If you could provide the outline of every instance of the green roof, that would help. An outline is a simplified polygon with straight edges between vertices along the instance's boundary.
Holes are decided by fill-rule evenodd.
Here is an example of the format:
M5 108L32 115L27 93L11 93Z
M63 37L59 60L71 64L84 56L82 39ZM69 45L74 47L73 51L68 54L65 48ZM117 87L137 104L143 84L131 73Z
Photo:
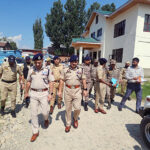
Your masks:
M93 11L99 13L103 15L109 15L113 12L109 11L97 10L95 11Z
M83 42L97 43L98 43L100 42L92 38L73 38L72 41L72 43Z

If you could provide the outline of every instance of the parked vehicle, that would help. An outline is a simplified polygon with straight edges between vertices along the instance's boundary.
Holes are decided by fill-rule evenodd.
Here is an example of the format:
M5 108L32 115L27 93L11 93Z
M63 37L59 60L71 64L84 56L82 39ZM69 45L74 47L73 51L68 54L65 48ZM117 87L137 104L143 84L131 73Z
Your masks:
M143 118L140 125L141 134L143 138L144 141L149 148L150 148L150 96L147 96L145 102L144 107L141 107L139 113L142 118Z
M17 58L22 59L22 52L19 50L0 50L0 65L4 62L5 58L7 61L8 56L11 55L15 56Z

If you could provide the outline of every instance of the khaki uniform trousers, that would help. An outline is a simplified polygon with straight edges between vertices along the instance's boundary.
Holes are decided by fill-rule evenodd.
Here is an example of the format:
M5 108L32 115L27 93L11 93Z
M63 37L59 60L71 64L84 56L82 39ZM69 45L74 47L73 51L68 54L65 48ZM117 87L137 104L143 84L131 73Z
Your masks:
M2 81L1 82L1 107L5 107L6 100L8 96L8 93L10 93L11 105L11 110L15 110L16 106L16 102L17 90L17 82L11 83L6 83Z
M96 94L95 105L95 109L99 109L97 108L103 109L105 99L106 93L106 85L102 83L98 83L97 81L96 86ZM99 105L100 103L100 107Z
M107 86L106 89L106 94L108 102L111 103L111 99L114 99L116 92L116 88Z
M121 83L121 94L124 95L125 95L127 84L127 80L125 79L123 79Z
M31 113L31 118L32 130L33 134L34 134L38 133L39 129L38 114L38 110L39 106L40 106L42 114L44 118L44 120L48 120L49 111L48 96L48 91L40 92L32 91L31 89L30 93L30 97Z
M94 80L92 80L92 81L89 93L91 94L93 86L94 88L94 97L96 94L96 87L97 89L96 84L98 83Z
M57 93L57 92L59 89L59 82L54 82L53 91L53 97L51 101L50 102L50 106L54 106L55 101ZM61 104L62 98L58 97L58 104Z
M87 85L87 96L85 98L85 102L88 102L89 100L89 93L91 86L91 82L88 82Z
M72 107L73 105L74 111L74 120L78 120L78 117L80 113L81 107L81 97L82 99L81 92L82 92L80 87L75 89L71 89L67 87L65 87L64 98L65 104L66 114L65 118L66 116L66 126L71 126L71 119Z

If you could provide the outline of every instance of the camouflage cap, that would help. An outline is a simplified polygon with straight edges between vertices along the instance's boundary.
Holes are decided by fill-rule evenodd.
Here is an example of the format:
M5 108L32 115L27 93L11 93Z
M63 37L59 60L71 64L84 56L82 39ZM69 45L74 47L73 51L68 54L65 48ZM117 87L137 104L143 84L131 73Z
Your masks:
M97 59L93 59L95 60L93 61L98 63L98 60Z
M126 64L130 64L130 61L126 61Z
M111 64L116 64L116 60L112 59L110 63Z
M49 56L46 60L47 62L51 61L51 58Z

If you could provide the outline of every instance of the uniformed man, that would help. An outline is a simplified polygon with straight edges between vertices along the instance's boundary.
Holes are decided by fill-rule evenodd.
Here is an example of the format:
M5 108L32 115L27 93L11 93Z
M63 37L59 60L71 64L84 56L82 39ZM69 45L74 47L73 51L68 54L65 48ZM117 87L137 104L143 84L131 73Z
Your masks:
M52 68L53 64L51 62L51 58L49 56L46 60L45 66L49 68L50 70Z
M124 96L127 84L126 73L127 70L130 65L130 63L128 60L125 64L125 68L124 66L121 70L121 75L122 79L121 84L121 92L122 98ZM129 100L131 100L130 96L128 99Z
M100 61L100 66L97 67L96 74L97 78L96 87L96 93L95 108L95 113L101 112L102 114L106 114L106 112L103 107L104 107L104 102L106 94L106 85L110 87L112 87L112 84L108 82L107 81L107 75L106 66L107 60L104 58L100 58L99 63ZM100 102L100 106L99 104Z
M45 122L44 123L45 128L47 128L49 124L48 118L49 112L49 101L51 100L53 92L53 85L54 77L52 71L47 68L46 69L43 65L43 55L39 53L33 57L34 65L29 71L27 79L27 85L26 89L25 98L29 96L29 88L30 90L30 96L31 114L31 118L32 130L33 134L30 141L33 142L35 141L39 134L39 129L38 131L39 126L38 119L38 106L42 107L41 108L42 113L44 117Z
M62 97L62 92L64 81L65 83L65 91L64 96L66 111L66 125L65 132L69 132L71 127L71 119L72 105L74 108L74 118L73 116L74 124L73 122L74 128L77 128L78 126L78 117L80 113L81 105L81 92L82 94L81 86L82 82L83 84L84 92L83 92L85 96L87 95L86 78L82 71L82 69L77 66L78 64L78 58L76 55L72 55L70 59L70 66L66 67L62 72L60 80L59 93L58 95L61 97Z
M88 111L88 106L87 108L89 99L89 93L91 86L91 82L92 82L91 78L92 74L91 76L92 70L91 63L91 59L88 55L84 58L84 62L82 66L83 72L85 74L86 78L87 89L87 93L88 93L85 98L85 101L83 101L83 98L81 103L84 107L84 110L87 111Z
M26 56L24 65L21 66L21 69L23 73L23 78L22 82L23 80L22 84L22 88L24 91L24 95L25 93L25 91L27 83L27 78L29 69L34 65L31 63L31 61L30 56ZM25 102L25 107L28 108L30 100L30 97L28 97L24 100Z
M94 86L94 98L95 100L96 92L96 72L98 65L98 61L96 58L94 61L94 64L92 65L91 78L92 81L91 84L89 95L91 95L92 89Z
M115 78L117 80L116 84L111 87L109 86L107 86L107 93L108 107L107 109L110 109L111 108L111 104L112 102L113 104L116 91L116 87L118 83L119 85L120 81L120 76L121 78L120 74L120 70L117 68L116 64L116 60L112 59L110 63L110 65L107 71L108 71L107 74L108 82L112 83L110 82L112 82L112 78Z
M17 66L15 59L16 58L12 55L11 54L8 58L8 62L4 62L0 68L1 87L1 115L4 115L5 103L8 96L8 92L10 92L11 106L11 114L13 118L16 118L16 114L15 110L16 106L17 87L17 72L19 75L19 82L21 85L22 74L21 70L19 66Z
M57 56L56 55L53 59L54 63L52 68L51 68L54 75L55 80L54 81L53 93L53 97L51 101L50 102L50 114L52 114L53 113L54 105L56 97L57 91L58 93L60 78L60 76L63 69L63 65L61 64L60 63L60 58ZM61 105L62 99L61 97L58 97L58 102L57 103L58 109L61 109Z

